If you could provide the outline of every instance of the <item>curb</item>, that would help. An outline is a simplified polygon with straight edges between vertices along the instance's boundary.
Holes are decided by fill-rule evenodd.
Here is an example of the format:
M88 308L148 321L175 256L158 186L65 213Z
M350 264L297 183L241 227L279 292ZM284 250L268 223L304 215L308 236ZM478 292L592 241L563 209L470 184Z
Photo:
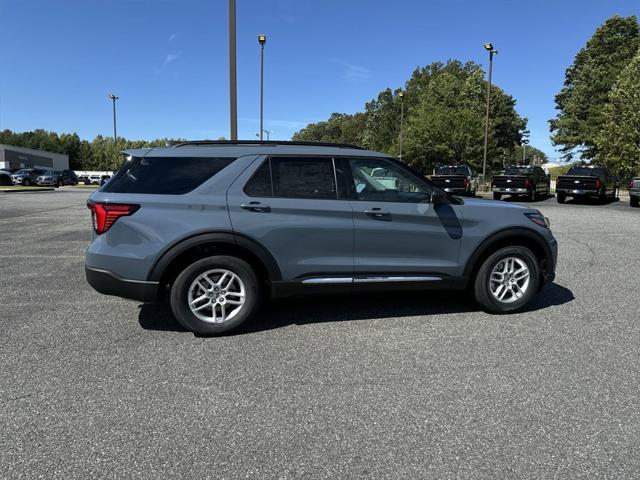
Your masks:
M0 189L0 194L19 193L23 193L28 192L32 193L41 192L53 191L56 190L53 187L49 188L40 188L36 189L28 188L23 188L8 190L4 190Z

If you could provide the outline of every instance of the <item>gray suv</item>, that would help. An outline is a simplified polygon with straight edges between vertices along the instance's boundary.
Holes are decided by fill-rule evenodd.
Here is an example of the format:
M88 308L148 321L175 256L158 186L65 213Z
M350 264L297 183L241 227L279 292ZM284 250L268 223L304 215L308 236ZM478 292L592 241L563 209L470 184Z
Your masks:
M218 334L238 327L255 314L262 298L334 292L387 291L391 289L470 289L484 310L495 313L513 312L524 307L546 282L553 281L558 249L547 220L538 210L490 200L451 198L423 176L387 155L346 145L293 142L186 142L169 147L128 150L123 165L109 182L92 194L87 204L92 213L94 236L86 254L86 278L98 292L148 302L169 299L174 316L185 328L201 334ZM383 178L374 174L382 169L386 172Z

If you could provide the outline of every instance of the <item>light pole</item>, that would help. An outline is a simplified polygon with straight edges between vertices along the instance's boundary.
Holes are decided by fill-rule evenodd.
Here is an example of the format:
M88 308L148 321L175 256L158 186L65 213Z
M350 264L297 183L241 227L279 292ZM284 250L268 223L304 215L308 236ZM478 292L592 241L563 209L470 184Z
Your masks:
M404 106L403 98L404 100L404 95L402 91L401 90L398 94L399 98L400 96L401 107L400 122L399 145L399 158L402 162L403 139L403 123L404 109L403 104Z
M483 167L483 191L486 186L486 169L488 144L489 122L490 110L491 88L493 55L499 53L493 47L492 43L485 43L484 48L489 52L489 71L488 76L487 97L486 110L485 129L484 144Z
M230 134L231 140L237 140L237 88L236 65L236 0L229 0L229 68L230 90Z
M117 139L116 113L116 101L120 98L112 93L107 96L112 100L113 110L113 130L114 146L116 161L118 156Z
M270 133L272 133L271 131L267 130L262 130L263 132L267 134L267 141L271 140L270 139ZM258 133L256 133L256 137L260 137L262 136ZM259 139L262 141L262 138Z
M266 43L266 35L260 34L258 37L258 41L260 45L261 50L260 57L260 136L260 140L263 140L264 125L263 124L264 98L264 46Z

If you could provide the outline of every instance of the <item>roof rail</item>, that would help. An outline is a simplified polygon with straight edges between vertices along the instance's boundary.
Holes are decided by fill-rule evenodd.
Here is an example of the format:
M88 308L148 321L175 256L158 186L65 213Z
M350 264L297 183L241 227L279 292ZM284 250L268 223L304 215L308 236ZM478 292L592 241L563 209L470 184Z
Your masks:
M317 146L354 149L363 150L363 147L349 144L322 142L300 141L270 141L248 140L198 140L194 141L186 141L177 143L167 142L167 146L174 148L186 146L198 146L221 145L233 146L244 145L253 145L276 146L286 145L303 146Z

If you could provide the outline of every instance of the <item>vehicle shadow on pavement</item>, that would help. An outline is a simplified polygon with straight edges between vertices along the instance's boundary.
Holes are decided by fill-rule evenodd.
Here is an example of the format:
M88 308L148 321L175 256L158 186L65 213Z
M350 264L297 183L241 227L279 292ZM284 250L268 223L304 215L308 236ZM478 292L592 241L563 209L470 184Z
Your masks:
M291 325L377 319L459 313L477 312L481 311L469 293L450 291L444 292L432 291L424 292L395 292L391 295L379 294L362 294L301 297L267 301L252 322L229 334L239 334L257 332L279 328ZM186 332L174 318L167 303L161 304L144 304L140 306L139 323L142 328L148 330ZM570 302L575 298L569 289L551 282L532 301L524 311L532 312Z

